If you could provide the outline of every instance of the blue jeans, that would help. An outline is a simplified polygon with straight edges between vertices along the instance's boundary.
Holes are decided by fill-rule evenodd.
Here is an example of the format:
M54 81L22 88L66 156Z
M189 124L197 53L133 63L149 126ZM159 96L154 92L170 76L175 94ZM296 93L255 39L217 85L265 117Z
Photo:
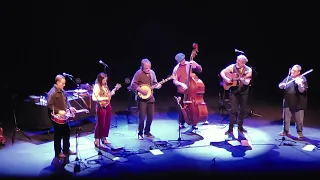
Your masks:
M290 123L292 115L294 115L295 119L296 128L297 132L302 132L303 130L303 124L304 114L304 110L292 110L289 108L283 108L283 128L284 132L288 133L290 128Z

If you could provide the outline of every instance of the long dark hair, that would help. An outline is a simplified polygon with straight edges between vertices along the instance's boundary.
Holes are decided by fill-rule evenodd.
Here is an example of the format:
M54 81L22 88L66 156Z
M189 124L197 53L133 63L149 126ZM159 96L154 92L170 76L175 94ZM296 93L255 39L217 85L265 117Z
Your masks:
M107 74L103 73L105 72L100 72L102 73L99 73L96 79L95 83L99 85L100 90L100 94L103 95L104 95L104 91L102 87L103 87L102 82L103 79L106 78L107 78ZM107 88L107 92L109 89L107 85L107 82L105 86Z
M106 74L103 72L102 72L98 74L95 82L97 84L100 86L102 86L102 80L105 78L107 78L107 74Z

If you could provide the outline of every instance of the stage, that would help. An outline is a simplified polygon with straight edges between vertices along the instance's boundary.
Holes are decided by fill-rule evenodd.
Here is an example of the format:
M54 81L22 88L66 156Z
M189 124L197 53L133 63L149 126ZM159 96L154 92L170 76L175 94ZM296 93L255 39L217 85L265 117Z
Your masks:
M98 156L90 157L98 154L98 149L94 147L93 131L94 127L94 118L90 118L76 122L80 124L72 126L71 150L76 151L76 140L78 140L78 156L80 160L80 170L74 167L76 155L71 156L65 161L58 161L54 159L53 142L53 134L46 131L25 132L32 140L25 137L22 132L18 132L13 146L12 144L13 124L7 124L4 129L7 140L6 145L1 147L0 160L0 177L54 177L58 176L81 177L104 177L123 178L132 177L161 178L171 179L175 177L169 175L178 175L182 177L228 176L247 177L254 175L262 175L293 176L299 173L308 173L305 175L312 175L309 173L316 173L320 164L320 131L316 110L310 110L306 113L304 133L305 138L298 141L293 122L290 129L292 137L283 139L277 134L282 130L281 111L281 105L263 102L255 102L250 105L254 113L262 115L262 117L248 116L245 121L245 127L249 132L244 134L238 133L237 128L234 129L234 137L229 137L224 134L228 127L228 117L218 113L218 99L214 97L207 97L206 101L209 111L209 125L199 125L197 131L193 134L184 133L188 129L181 130L181 138L185 141L177 142L179 135L175 99L157 99L156 112L151 129L155 139L138 140L137 131L137 117L134 112L131 116L128 124L127 116L115 113L126 109L126 102L122 102L115 99L112 103L114 115L109 139L116 151L106 147L100 148L104 156L100 161ZM307 144L316 146L311 152L303 149Z

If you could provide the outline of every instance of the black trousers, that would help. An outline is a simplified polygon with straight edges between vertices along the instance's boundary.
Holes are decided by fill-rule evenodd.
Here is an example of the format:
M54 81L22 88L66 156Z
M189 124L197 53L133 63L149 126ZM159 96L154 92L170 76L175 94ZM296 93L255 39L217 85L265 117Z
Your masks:
M55 156L58 156L61 152L62 148L61 147L61 140L63 140L63 152L64 154L68 154L70 146L70 128L68 123L66 124L59 124L53 121L52 122L52 123L54 127L54 144Z
M150 133L150 130L153 119L154 113L154 106L155 108L154 102L150 102L142 100L138 100L139 119L139 125L138 130L139 130L138 134L141 135L143 134L143 131L145 135L146 134ZM146 124L144 123L147 116ZM145 128L144 126L145 124Z
M230 115L229 130L232 130L238 119L238 128L243 128L244 118L245 118L247 105L248 99L248 93L241 94L237 93L230 92L229 96L230 100L230 104L231 108L230 111Z

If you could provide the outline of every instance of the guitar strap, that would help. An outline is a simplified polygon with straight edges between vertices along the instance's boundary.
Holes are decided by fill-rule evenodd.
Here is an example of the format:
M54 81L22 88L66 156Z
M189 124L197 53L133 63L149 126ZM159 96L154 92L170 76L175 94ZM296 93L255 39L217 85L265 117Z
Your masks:
M246 67L242 68L242 69L238 69L235 63L234 65L233 72L237 74L238 74L239 77L242 77L246 71L245 72ZM242 84L241 80L237 80L237 89L234 90L234 93L243 93L241 92L245 90L245 88L243 86L243 82ZM240 70L240 72L238 71Z

